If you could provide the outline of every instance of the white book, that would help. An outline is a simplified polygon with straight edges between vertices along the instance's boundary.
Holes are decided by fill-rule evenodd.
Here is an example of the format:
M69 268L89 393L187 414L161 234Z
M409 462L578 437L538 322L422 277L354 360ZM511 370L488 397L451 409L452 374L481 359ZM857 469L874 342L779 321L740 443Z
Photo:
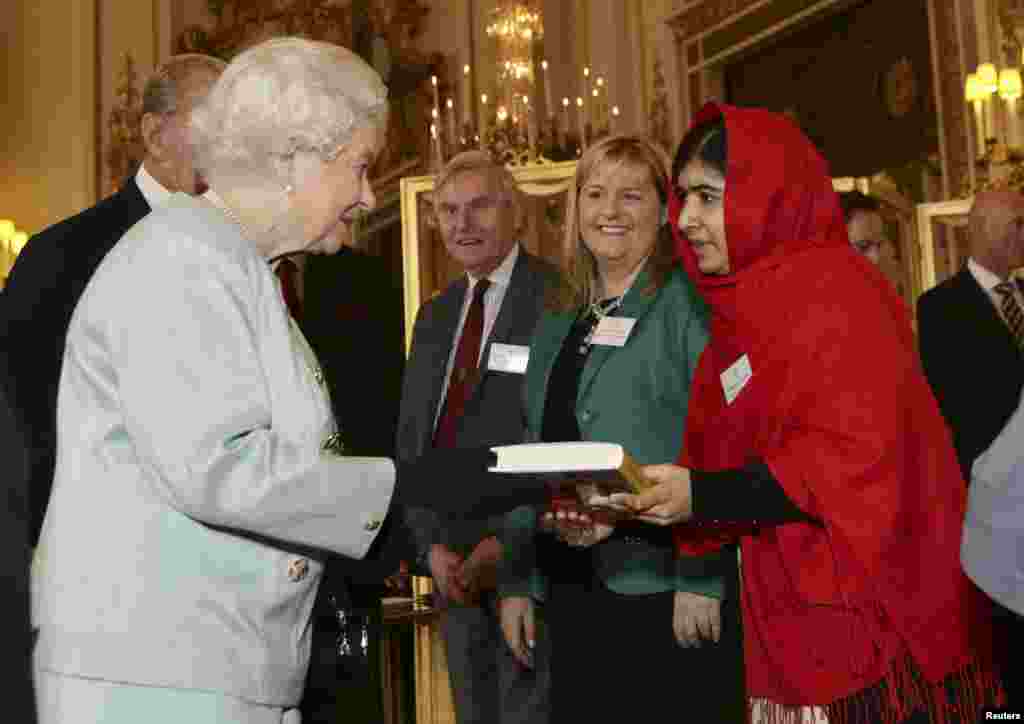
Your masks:
M492 448L498 458L497 463L490 470L494 472L507 473L564 475L585 482L593 482L606 492L639 492L655 484L643 475L637 463L621 445L615 443L597 442L554 442L496 446Z

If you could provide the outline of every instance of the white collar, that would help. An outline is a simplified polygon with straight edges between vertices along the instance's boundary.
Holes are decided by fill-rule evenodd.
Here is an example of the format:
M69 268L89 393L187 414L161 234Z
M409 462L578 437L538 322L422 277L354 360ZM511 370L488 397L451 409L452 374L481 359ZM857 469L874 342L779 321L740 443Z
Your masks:
M491 283L506 287L510 284L512 274L519 255L519 245L517 241L501 263L487 277ZM474 286L478 279L468 272L467 273L470 289Z
M967 265L969 271L981 287L987 292L991 293L996 286L1004 281L999 276L976 261L973 257L969 257Z
M158 182L146 169L144 161L135 176L135 179L141 193L152 210L166 204L172 195L172 192L167 189Z

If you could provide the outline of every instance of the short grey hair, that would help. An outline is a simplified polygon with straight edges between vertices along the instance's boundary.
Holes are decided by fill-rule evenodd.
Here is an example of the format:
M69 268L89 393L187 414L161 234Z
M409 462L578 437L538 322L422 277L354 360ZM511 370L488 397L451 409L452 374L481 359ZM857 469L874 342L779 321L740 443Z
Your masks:
M334 159L359 128L384 122L387 112L387 90L378 74L358 56L341 46L294 37L267 40L243 52L232 61L201 104L193 111L191 121L197 170L213 182L220 178L263 185L282 181L282 162L293 160L296 154L313 154L325 162Z
M223 72L227 65L223 60L207 55L191 53L173 56L156 68L144 86L142 102L143 113L162 115L174 113L177 109L183 88L196 78L205 77L213 81Z
M460 153L451 158L436 177L433 194L435 213L437 219L437 205L440 192L457 177L466 173L487 173L498 182L502 195L512 208L515 219L515 229L517 234L522 233L526 227L525 207L516 181L510 170L486 151L476 150L469 150Z
M438 193L456 177L464 173L485 171L492 174L499 181L502 191L514 204L518 205L518 188L513 175L507 167L493 158L488 152L479 150L468 150L455 155L442 169L435 179L434 194Z

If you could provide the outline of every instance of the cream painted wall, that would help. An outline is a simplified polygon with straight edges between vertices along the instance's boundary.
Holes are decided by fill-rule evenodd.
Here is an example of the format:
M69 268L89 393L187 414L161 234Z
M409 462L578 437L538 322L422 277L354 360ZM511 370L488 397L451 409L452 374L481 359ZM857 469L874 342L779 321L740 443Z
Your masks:
M148 75L153 71L157 64L170 54L169 28L165 27L171 3L158 0L99 0L101 19L99 26L100 63L99 67L100 129L105 150L109 143L108 120L117 100L115 95L123 74L126 54L130 54L135 62L136 85L140 93ZM106 165L102 164L99 194L104 197L109 190L110 178Z
M2 3L0 18L4 32L4 111L0 116L0 217L11 217L21 229L33 233L92 204L96 198L96 0L18 0Z

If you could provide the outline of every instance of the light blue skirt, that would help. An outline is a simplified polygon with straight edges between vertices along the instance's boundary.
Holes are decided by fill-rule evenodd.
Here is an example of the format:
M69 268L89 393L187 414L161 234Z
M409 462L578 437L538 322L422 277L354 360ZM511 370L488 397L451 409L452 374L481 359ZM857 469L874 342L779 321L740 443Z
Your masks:
M300 724L299 710L260 705L213 692L141 686L63 675L37 669L35 673L35 684L40 724L193 724Z

